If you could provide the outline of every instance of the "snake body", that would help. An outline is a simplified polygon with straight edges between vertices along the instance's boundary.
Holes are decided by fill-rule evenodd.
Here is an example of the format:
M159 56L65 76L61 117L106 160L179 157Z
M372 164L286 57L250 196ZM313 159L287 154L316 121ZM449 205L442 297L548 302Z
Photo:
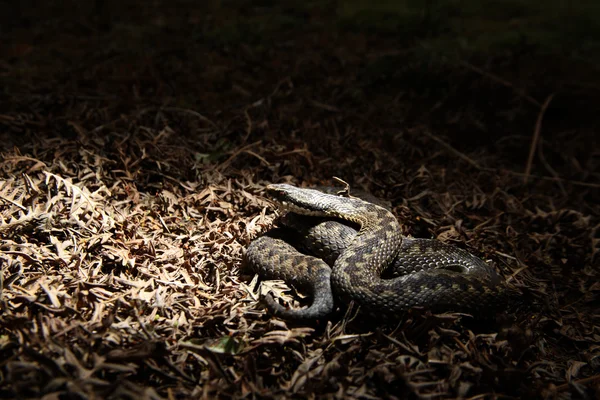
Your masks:
M262 278L279 279L309 289L314 297L311 305L305 308L289 309L282 306L270 296L266 297L267 305L273 314L286 318L295 319L324 317L333 310L336 298L346 303L353 300L373 315L398 315L414 307L424 307L441 311L458 311L481 315L498 306L503 295L504 286L495 271L483 261L464 250L433 239L422 239L403 236L398 222L392 212L380 202L336 195L312 189L299 188L285 183L267 186L267 192L279 207L289 212L283 221L287 228L277 229L251 243L246 252L246 261Z

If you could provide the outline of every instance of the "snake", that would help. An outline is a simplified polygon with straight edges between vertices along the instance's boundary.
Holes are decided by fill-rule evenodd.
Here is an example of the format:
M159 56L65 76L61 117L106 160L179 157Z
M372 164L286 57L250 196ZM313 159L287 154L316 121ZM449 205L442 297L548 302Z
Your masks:
M265 298L267 307L274 316L290 319L321 319L333 312L337 303L349 303L353 301L372 316L397 317L416 307L442 312L452 311L487 317L503 303L505 285L495 269L478 257L461 248L437 240L403 235L400 224L386 203L371 196L353 196L336 194L331 190L302 188L287 184L269 184L265 190L271 201L283 212L282 227L274 229L251 242L245 251L244 262L263 279L280 279L310 293L313 301L305 308L289 308L282 305L269 293Z

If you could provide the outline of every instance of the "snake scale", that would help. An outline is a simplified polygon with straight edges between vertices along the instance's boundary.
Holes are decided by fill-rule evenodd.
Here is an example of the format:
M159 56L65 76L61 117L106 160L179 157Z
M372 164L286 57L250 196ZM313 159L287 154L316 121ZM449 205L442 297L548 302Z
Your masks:
M482 316L500 305L504 292L504 284L494 269L479 258L460 248L432 239L413 238L402 235L399 223L384 203L371 197L344 197L314 189L300 188L286 184L273 184L266 187L267 193L279 208L288 212L282 221L285 228L277 228L250 243L245 254L245 262L264 279L280 279L312 292L312 304L303 308L287 308L278 303L270 293L266 298L267 307L275 315L290 319L302 319L321 318L333 311L336 299L345 303L354 301L372 315L398 316L412 307L422 307L438 311L457 311Z

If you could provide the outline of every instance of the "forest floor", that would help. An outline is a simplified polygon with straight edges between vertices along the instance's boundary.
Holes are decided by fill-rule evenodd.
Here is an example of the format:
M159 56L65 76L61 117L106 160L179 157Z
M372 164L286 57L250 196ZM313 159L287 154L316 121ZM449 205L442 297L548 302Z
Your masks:
M598 144L600 85L598 66L600 24L591 1L586 12L544 3L544 10L520 1L492 2L488 8L456 8L451 0L378 6L359 1L335 2L212 1L207 3L176 0L163 7L157 2L14 2L1 11L0 78L0 398L132 398L471 398L598 398L600 394L600 270L600 150ZM273 225L276 214L262 193L266 183L288 182L304 186L335 183L334 176L391 202L406 234L442 239L490 261L518 295L505 312L485 322L464 315L409 312L398 321L365 321L353 308L314 322L288 322L269 315L260 299L266 286L282 292L282 283L260 283L242 265L243 248Z

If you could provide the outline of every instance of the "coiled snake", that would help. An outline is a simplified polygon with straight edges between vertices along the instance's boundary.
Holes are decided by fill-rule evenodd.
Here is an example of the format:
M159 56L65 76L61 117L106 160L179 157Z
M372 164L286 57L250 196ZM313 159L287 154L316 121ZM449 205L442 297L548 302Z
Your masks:
M379 202L352 197L344 197L311 189L300 188L286 184L274 184L267 187L267 192L279 208L289 212L283 221L287 228L276 229L252 242L246 250L245 261L260 277L268 279L280 279L311 291L314 300L307 308L286 309L269 295L266 299L268 308L275 315L291 319L319 318L328 315L334 308L334 298L346 302L353 300L373 315L398 315L412 307L423 307L440 311L457 311L481 315L499 304L505 288L495 270L480 259L461 249L433 239L422 239L403 236L398 222L392 213Z

